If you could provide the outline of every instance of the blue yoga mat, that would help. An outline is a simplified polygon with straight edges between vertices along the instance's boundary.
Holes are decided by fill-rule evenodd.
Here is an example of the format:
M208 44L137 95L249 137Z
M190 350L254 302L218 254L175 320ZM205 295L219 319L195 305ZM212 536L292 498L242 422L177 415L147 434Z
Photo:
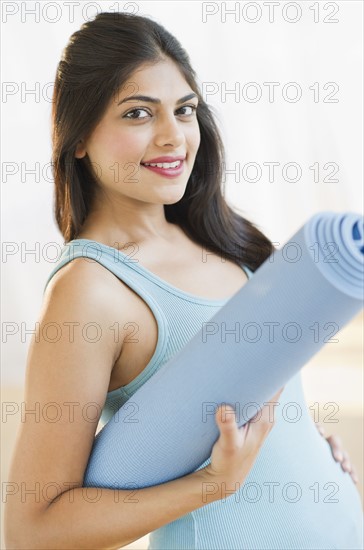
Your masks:
M159 484L191 473L211 455L212 448L219 435L214 414L220 403L240 404L237 422L240 427L256 414L258 408L249 404L263 405L283 386L328 342L337 339L337 333L363 308L364 268L364 218L358 213L336 213L328 211L316 214L280 249L275 251L256 271L254 275L201 329L174 357L160 368L116 413L96 436L84 477L84 486L93 486L126 489L132 485L138 488Z

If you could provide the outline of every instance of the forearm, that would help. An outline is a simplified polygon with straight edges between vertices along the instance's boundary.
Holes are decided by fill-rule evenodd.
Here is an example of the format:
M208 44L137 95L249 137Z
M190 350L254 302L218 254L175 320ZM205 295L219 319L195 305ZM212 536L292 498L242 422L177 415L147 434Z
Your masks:
M119 490L115 489L88 488L78 487L64 492L41 513L20 532L7 548L38 549L117 549L182 516L219 498L217 491L211 490L211 484L201 472L197 471L181 478L159 485L142 489Z

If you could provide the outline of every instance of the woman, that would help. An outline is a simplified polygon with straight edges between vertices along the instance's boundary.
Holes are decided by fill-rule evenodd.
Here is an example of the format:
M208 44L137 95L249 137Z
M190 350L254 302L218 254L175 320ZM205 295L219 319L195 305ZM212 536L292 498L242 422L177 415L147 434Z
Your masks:
M202 321L208 320L245 282L274 249L272 244L254 225L234 212L226 203L221 192L223 146L211 112L201 96L187 55L174 37L151 19L128 14L102 13L73 34L57 70L53 108L53 157L56 192L55 216L67 248L96 244L104 257L122 250L123 261L106 270L103 261L63 255L48 279L39 328L29 350L25 399L29 410L38 403L42 412L49 403L57 403L57 423L44 413L36 421L32 415L22 424L12 465L10 480L26 486L37 484L39 499L9 497L6 509L7 548L119 548L150 532L150 548L296 548L359 548L361 511L357 491L348 474L342 471L308 415L298 375L272 401L298 402L304 415L296 425L277 417L273 425L266 406L259 421L255 418L240 430L222 406L215 414L220 434L209 459L197 471L174 481L132 492L81 487L100 414L104 422L159 368L193 336ZM150 295L159 302L164 325L154 315ZM48 326L62 327L59 338L44 337ZM88 332L91 326L101 329L102 338L94 338ZM330 497L333 487L341 496L340 502ZM209 484L220 489L216 492L203 491ZM342 468L352 469L347 459ZM97 412L92 417L91 404ZM168 339L163 331L168 326Z

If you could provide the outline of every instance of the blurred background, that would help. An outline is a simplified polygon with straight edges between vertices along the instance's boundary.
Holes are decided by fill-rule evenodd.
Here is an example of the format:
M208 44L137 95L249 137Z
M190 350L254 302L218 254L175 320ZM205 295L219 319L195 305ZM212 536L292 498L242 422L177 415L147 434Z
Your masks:
M57 259L64 242L53 217L53 186L51 172L50 120L52 88L57 64L70 35L99 11L128 11L151 17L163 25L178 38L189 54L206 101L211 106L224 139L227 157L225 187L226 199L280 247L314 214L321 211L350 211L363 213L362 52L362 2L277 2L275 7L262 2L107 2L54 2L45 4L34 2L6 2L2 9L3 57L2 115L3 120L2 163L2 316L3 322L1 388L1 402L21 403L23 396L26 359L31 336L40 311L45 282ZM327 435L339 434L359 473L359 490L362 496L363 465L363 317L362 312L335 336L339 342L327 344L302 370L307 403L313 415L318 415ZM20 417L15 414L1 423L2 481L6 480ZM148 536L129 547L146 549ZM334 406L336 423L328 422Z

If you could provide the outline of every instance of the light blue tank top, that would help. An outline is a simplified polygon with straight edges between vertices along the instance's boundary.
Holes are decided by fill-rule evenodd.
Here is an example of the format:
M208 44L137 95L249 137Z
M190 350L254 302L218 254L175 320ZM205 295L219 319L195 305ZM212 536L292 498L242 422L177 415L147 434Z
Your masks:
M251 471L243 483L232 489L225 499L205 505L150 533L149 549L181 549L209 550L217 549L262 550L299 550L363 549L363 518L359 493L350 477L333 458L328 443L318 432L308 411L303 392L300 372L286 384L280 398L281 405L276 408L275 425L265 441ZM47 280L45 287L56 272L74 258L84 256L100 263L131 288L147 303L155 317L158 328L158 339L154 354L142 372L130 384L108 392L100 420L104 425L120 407L165 363L178 352L227 301L202 298L174 287L117 249L88 239L75 239L64 246L59 260ZM247 267L242 265L249 278L254 275ZM198 470L210 463L210 457L196 469Z

